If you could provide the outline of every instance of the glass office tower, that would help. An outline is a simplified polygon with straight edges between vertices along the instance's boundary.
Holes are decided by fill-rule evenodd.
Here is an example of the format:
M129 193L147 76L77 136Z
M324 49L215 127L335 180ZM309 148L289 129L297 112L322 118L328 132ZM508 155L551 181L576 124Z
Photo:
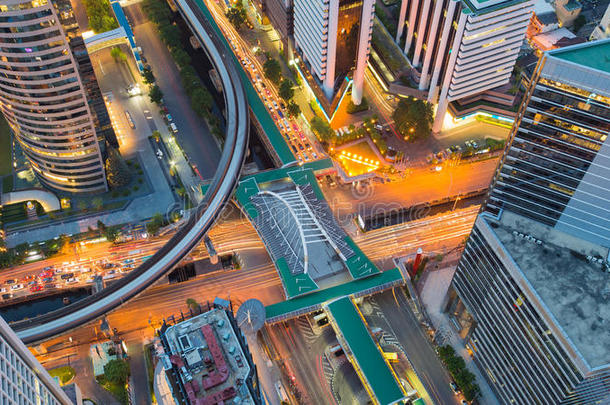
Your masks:
M117 147L116 139L89 58L68 0L18 0L0 5L0 107L39 180L47 187L67 192L82 193L98 192L107 190L104 167L104 153L105 141Z
M510 143L497 172L486 203L476 222L457 269L448 294L446 309L460 327L461 336L501 402L507 404L607 404L610 398L610 142L607 138L610 131L610 39L553 50L543 55L537 66L510 136Z

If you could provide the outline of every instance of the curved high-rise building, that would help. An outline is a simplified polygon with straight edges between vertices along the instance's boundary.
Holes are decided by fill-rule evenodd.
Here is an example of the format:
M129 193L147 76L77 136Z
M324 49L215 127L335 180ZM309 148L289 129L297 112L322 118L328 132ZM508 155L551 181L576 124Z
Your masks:
M103 150L106 141L116 144L108 115L71 7L69 0L8 0L0 2L0 107L37 176L44 185L62 191L74 193L89 193L107 190L104 167Z

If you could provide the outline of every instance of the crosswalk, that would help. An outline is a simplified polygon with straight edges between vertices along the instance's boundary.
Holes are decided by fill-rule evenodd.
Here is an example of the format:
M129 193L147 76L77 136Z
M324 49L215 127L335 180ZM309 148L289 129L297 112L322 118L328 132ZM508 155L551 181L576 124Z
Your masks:
M335 372L332 366L326 357L327 356L323 356L323 358L322 363L324 376L326 380L330 383Z
M304 336L306 342L309 345L317 339L317 335L313 331L309 322L304 316L303 316L296 319L297 326L301 335Z

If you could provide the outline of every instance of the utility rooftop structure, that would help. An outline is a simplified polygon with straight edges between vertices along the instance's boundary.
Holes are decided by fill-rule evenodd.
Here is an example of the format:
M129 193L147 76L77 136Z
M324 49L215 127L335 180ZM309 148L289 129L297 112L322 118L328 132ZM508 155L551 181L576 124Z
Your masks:
M192 405L212 405L220 403L261 404L256 371L245 341L232 315L223 309L216 308L203 314L169 327L165 323L161 331L161 339L165 353L162 359L175 399L180 403L186 403Z
M449 292L448 310L462 328L461 334L478 364L503 403L576 404L608 403L610 397L610 155L610 39L553 50L543 55L534 72L511 134L510 145L497 172L483 212L478 217L459 264Z

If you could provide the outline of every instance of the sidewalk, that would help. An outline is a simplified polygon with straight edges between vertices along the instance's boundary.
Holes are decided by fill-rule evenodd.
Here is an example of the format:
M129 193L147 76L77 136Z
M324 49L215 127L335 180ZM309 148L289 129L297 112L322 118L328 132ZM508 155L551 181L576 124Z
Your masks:
M437 270L428 271L427 276L423 285L418 286L422 302L432 323L438 334L441 334L446 343L450 344L465 361L467 367L475 376L480 389L479 403L487 405L498 405L500 404L491 388L467 351L461 339L455 330L446 314L441 312L441 306L450 284L456 269L455 265Z
M145 174L155 191L145 196L136 198L129 203L125 209L117 212L102 213L85 218L65 221L52 224L46 224L38 228L8 234L5 239L8 246L15 246L24 242L32 242L51 239L61 234L75 234L87 231L89 227L97 228L98 219L108 226L141 221L150 218L157 213L165 214L169 210L173 209L175 202L173 194L166 181L158 181L164 178L162 169L149 143L142 143L141 148L138 152Z

